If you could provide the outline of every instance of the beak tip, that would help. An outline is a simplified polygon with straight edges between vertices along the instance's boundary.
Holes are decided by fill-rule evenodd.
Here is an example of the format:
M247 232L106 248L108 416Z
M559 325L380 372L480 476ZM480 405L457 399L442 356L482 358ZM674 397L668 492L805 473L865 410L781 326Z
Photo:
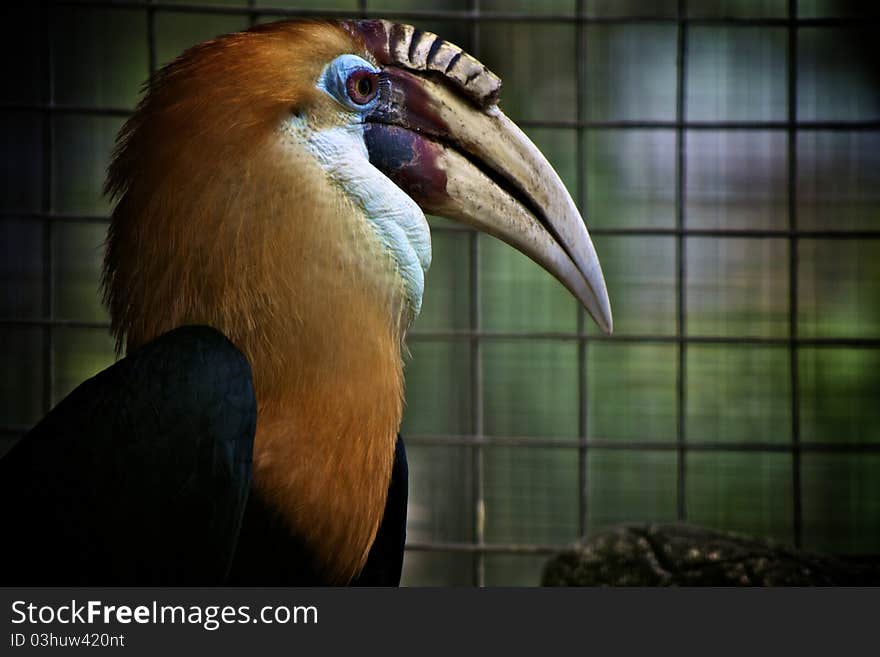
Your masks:
M593 317L599 327L606 336L611 336L613 333L613 319L609 308L606 306L598 315Z
M601 277L598 293L587 308L596 323L605 335L610 336L613 334L613 318L609 296L604 281L604 277Z
M605 280L598 263L598 259L594 253L592 258L595 264L595 268L590 269L585 277L588 284L588 294L582 298L582 302L592 318L605 335L609 336L613 335L613 317L610 300Z

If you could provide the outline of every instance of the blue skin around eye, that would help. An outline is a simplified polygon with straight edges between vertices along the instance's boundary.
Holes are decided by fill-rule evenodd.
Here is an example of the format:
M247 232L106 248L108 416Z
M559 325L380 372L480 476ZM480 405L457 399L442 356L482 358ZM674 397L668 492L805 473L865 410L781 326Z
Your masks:
M377 97L365 104L358 104L352 101L347 92L346 83L351 74L358 70L367 70L373 73L379 73L378 69L365 60L355 55L347 54L336 58L326 67L319 80L317 86L335 99L348 109L354 110L361 114L371 110L377 101Z

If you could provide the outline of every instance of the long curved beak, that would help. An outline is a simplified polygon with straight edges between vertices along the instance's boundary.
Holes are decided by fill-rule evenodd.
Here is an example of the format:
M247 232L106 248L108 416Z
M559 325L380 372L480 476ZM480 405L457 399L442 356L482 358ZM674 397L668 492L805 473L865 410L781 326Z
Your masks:
M492 86L491 74L470 57L467 64L481 66L473 74L462 76L464 82L446 77L407 71L396 64L383 67L380 102L367 118L364 135L371 162L409 194L426 212L458 220L501 239L531 258L563 283L585 307L602 330L610 334L613 326L609 298L599 260L581 215L557 173L536 146L494 103L501 81L490 94L490 100L483 105L461 85L470 82ZM438 47L435 35L409 32L409 56L443 57L444 48L455 48L443 41Z

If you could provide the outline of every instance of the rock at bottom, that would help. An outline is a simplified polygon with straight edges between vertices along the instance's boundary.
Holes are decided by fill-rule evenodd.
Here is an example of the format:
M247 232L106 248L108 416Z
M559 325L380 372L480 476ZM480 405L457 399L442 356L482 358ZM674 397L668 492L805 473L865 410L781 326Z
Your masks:
M627 525L596 533L572 549L552 557L545 566L542 579L543 586L851 586L880 585L880 560L857 561L816 554L752 537L685 525Z

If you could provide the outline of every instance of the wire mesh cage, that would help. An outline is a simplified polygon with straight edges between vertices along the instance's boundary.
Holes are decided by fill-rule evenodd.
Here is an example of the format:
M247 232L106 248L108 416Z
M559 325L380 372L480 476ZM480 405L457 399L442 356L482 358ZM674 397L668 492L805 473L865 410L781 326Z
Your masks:
M22 36L5 44L6 85L3 90L2 296L0 322L6 373L0 405L5 449L78 383L114 361L114 350L97 286L109 205L100 192L113 141L150 74L194 43L261 22L299 16L380 16L430 30L470 51L506 81L501 105L547 155L575 196L597 245L615 312L615 335L603 336L559 283L510 248L457 223L431 217L434 257L421 316L409 336L407 409L402 430L408 444L412 486L404 583L456 585L537 584L546 556L599 529L627 521L682 521L762 536L814 550L843 555L880 555L880 119L880 65L873 43L880 15L855 4L830 0L605 1L439 0L430 7L414 0L119 2L92 0L7 8Z

